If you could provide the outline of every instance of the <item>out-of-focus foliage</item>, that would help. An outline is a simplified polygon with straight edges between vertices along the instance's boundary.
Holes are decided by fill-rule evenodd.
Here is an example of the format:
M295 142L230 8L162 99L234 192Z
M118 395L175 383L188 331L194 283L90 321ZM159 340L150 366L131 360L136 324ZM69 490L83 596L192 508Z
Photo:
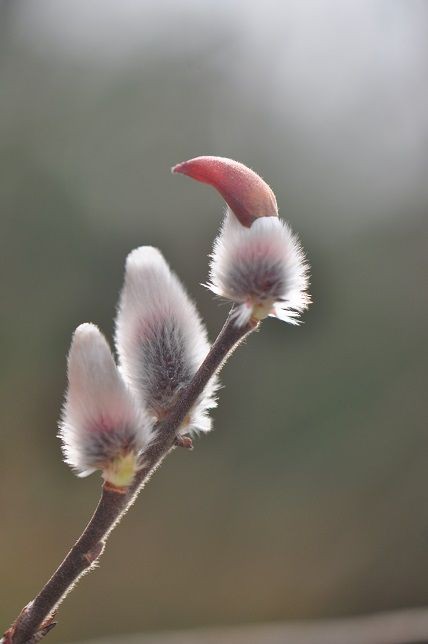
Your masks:
M226 313L199 284L207 278L207 255L221 219L221 202L212 190L170 175L168 166L201 153L235 157L262 173L277 194L282 214L300 234L311 261L313 304L299 330L271 320L233 358L222 376L221 406L215 413L215 432L198 443L195 453L175 453L156 475L125 522L113 536L101 567L68 598L55 641L112 633L185 626L338 615L425 603L428 591L428 435L426 403L428 94L427 5L419 1L287 2L72 2L11 0L0 5L0 370L1 520L0 541L2 581L0 620L5 626L40 587L79 532L98 496L99 478L79 482L62 463L56 429L65 383L65 357L73 329L81 322L94 321L109 335L126 254L140 244L158 245L193 294L214 338Z

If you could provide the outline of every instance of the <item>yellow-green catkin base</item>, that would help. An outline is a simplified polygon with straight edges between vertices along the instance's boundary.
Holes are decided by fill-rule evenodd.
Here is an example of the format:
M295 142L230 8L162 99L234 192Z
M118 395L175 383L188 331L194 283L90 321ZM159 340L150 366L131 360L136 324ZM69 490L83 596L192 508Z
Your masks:
M257 302L257 304L254 304L252 312L252 318L255 320L260 321L266 318L272 311L272 304L273 304L271 300L264 302Z
M103 476L104 480L116 487L127 487L132 483L137 469L137 456L135 452L129 452L118 457L109 463L107 467L103 471Z

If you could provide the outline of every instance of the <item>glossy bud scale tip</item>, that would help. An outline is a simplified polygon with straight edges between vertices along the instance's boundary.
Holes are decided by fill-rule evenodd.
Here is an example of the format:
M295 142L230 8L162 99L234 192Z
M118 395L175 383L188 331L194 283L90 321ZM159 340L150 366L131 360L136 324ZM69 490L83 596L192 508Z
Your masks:
M203 183L209 184L218 191L242 225L249 228L256 219L260 217L278 216L278 209L275 195L267 183L255 172L243 164L227 158L212 156L200 156L177 165L172 168L172 173L181 173Z

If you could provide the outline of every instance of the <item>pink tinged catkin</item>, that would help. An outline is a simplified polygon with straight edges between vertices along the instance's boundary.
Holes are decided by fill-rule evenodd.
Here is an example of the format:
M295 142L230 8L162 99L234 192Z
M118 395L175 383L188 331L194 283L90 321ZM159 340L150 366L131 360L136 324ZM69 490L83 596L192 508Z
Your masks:
M240 163L227 158L204 156L179 164L173 168L173 172L181 173L214 187L223 197L228 205L226 216L211 255L210 274L208 286L214 293L237 304L235 311L236 322L240 327L251 320L258 321L270 315L296 325L300 314L311 302L307 291L309 280L309 268L300 243L287 224L279 219L275 195L265 181L252 170Z
M116 344L121 371L126 381L138 397L140 402L156 420L160 420L168 414L184 387L190 382L209 350L207 334L195 306L188 296L177 276L172 272L158 249L148 246L138 248L130 253L126 262L125 278L116 321ZM211 429L211 420L208 414L209 410L216 406L215 394L218 379L213 378L194 406L180 429L182 433L197 431L207 431Z
M229 210L226 216L219 234L215 241L210 264L209 288L218 295L236 303L236 323L240 326L245 324L251 319L260 320L268 316L273 316L292 324L299 324L298 315L306 309L311 300L307 293L308 281L308 267L301 245L286 223L275 217L265 217L256 219L250 228L243 227Z
M139 406L120 374L107 341L97 327L92 324L82 324L75 330L68 358L68 386L59 433L66 462L81 476L85 476L98 469L102 470L103 478L115 487L122 487L130 484L137 470L142 464L144 453L152 438L152 421Z

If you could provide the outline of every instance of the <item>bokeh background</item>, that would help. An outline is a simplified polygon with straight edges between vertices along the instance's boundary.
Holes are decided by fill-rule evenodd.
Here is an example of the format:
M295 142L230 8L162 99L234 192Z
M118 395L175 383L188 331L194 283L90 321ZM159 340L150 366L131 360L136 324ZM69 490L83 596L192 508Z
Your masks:
M99 570L84 579L62 608L60 628L49 637L53 643L113 634L304 618L341 616L428 604L427 252L428 248L428 4L422 0L264 0L204 0L3 0L0 4L0 322L1 560L0 621L5 627L51 573L83 526L98 497L100 478L78 480L62 462L56 427L65 388L65 358L73 329L81 322L94 321L112 338L113 318L127 252L144 243L158 246L190 290L214 338L227 312L200 285L207 277L207 256L222 217L222 200L206 186L170 174L170 165L202 153L234 157L259 171L276 191L282 214L301 237L311 263L313 304L299 329L269 319L226 366L214 432L198 442L194 453L175 452L151 481L127 519L113 535Z

